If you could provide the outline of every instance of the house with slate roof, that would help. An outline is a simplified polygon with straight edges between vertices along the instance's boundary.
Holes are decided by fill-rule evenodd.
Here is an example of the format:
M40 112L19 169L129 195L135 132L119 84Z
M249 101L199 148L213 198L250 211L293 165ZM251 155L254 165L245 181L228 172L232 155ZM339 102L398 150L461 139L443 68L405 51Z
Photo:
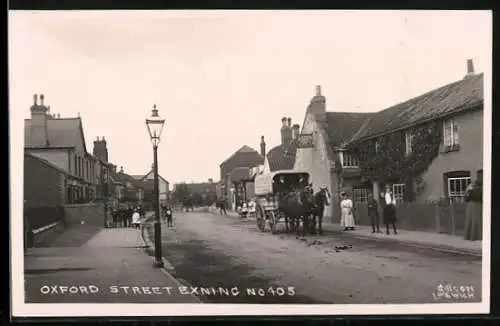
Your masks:
M63 186L66 195L65 202L69 203L80 202L88 202L95 198L96 179L95 160L93 156L88 153L86 148L81 118L62 118L58 115L50 113L50 106L46 106L44 102L44 97L42 93L39 98L41 103L38 102L38 96L34 95L34 102L30 109L31 113L31 118L24 121L24 148L25 152L48 162L69 174Z
M381 186L380 181L367 179L362 176L358 160L348 149L350 144L369 142L377 149L377 139L385 135L398 132L405 134L406 149L411 151L411 129L434 120L443 125L443 135L438 156L433 160L425 173L421 176L423 185L415 201L435 200L443 197L462 196L471 177L477 170L482 169L483 101L483 74L475 74L471 60L467 62L467 74L464 78L411 99L374 113L328 112L326 108L326 99L321 93L320 85L316 87L316 95L312 98L308 107L297 146L294 169L311 172L313 187L316 192L321 187L328 187L332 195L331 203L324 215L335 221L339 221L339 196L342 191L350 191L355 201L364 201L368 191L372 191L377 199ZM391 180L395 196L402 198L405 185L400 181Z
M265 145L263 138L261 140L261 151L264 150L264 152L260 153L254 149L246 145L243 146L220 164L220 181L217 193L221 196L226 197L230 205L233 209L241 204L244 200L245 195L247 200L251 198L254 192L253 187L253 179L251 173L253 168L264 164Z
M406 154L411 154L412 150L413 130L430 122L438 122L442 127L442 132L438 154L420 178L419 190L415 197L415 201L438 200L446 197L451 201L462 200L467 186L477 171L483 168L483 128L484 82L483 73L475 74L472 60L467 60L467 74L461 79L430 91L402 103L397 104L381 111L371 117L353 137L350 142L355 143L371 142L376 149L380 138L385 135L397 133L402 133L405 145ZM406 187L403 180L390 180L395 196L401 199ZM378 193L379 186L375 182L373 189L374 193Z
M144 199L154 198L154 173L153 168L145 175L132 175L133 178L142 184L144 195ZM164 204L169 200L170 196L170 183L164 178L160 175L158 175L159 183L159 195L160 203Z

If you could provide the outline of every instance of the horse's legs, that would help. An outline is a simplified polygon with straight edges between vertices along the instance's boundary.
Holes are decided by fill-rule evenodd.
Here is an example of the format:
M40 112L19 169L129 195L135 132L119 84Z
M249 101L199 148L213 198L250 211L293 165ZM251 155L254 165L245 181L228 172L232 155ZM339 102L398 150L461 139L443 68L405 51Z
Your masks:
M285 232L288 233L289 231L289 220L287 216L285 216Z
M321 236L322 232L323 234L322 230L322 226L323 214L319 214L318 219L318 232Z

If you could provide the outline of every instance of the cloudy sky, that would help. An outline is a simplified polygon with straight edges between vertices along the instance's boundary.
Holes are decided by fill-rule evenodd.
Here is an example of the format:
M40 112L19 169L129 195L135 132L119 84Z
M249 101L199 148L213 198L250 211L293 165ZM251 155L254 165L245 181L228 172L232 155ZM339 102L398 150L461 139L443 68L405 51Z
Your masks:
M377 111L463 77L466 72L466 59L472 58L477 72L491 73L491 14L487 12L394 11L390 12L289 11L245 12L224 11L184 12L161 11L57 12L11 11L9 15L9 71L11 119L18 125L12 138L22 140L22 119L29 118L33 95L43 93L53 113L60 113L62 117L82 116L87 146L90 152L96 136L106 136L111 161L132 175L146 173L152 164L152 150L144 121L155 102L166 122L159 153L160 174L173 182L219 180L218 165L244 144L259 150L260 135L264 135L269 149L280 142L280 117L287 116L301 124L315 85L320 84L327 99L327 111Z

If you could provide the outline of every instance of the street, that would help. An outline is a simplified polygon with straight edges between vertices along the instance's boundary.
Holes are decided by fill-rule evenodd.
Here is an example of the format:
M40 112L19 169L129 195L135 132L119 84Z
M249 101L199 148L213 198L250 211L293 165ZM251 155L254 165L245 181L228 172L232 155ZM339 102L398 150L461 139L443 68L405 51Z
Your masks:
M322 236L309 236L304 238L289 234L275 234L258 231L255 221L244 221L208 212L176 212L174 218L174 229L168 229L163 225L162 242L163 255L170 264L166 269L183 284L188 284L203 301L209 303L278 303L393 304L451 302L479 302L481 298L481 257L446 253L387 242L353 238L343 234L327 233ZM434 298L439 284L459 287L473 287L474 294L460 299Z

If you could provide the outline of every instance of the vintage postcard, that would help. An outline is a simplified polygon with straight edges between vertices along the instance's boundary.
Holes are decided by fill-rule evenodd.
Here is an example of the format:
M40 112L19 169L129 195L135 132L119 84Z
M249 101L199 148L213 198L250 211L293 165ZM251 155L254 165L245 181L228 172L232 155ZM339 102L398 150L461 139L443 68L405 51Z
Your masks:
M489 313L490 303L490 217L492 54L492 12L486 11L9 11L9 98L11 169L11 235L12 304L14 317L61 316L360 315L443 314Z

